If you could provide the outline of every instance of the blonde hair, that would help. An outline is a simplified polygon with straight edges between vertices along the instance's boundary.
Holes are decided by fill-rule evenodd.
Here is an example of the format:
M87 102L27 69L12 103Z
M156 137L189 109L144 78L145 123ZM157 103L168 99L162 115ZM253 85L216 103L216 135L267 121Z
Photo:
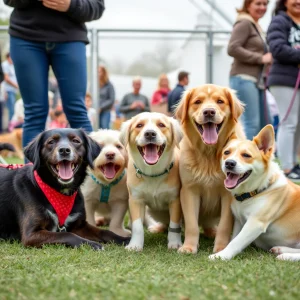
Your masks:
M167 79L168 80L168 84L167 88L170 89L169 85L169 81L167 75L165 74L161 74L158 79L158 89L162 88L161 87L161 83L163 79Z
M132 80L132 84L133 83L137 81L141 82L142 80L143 79L139 76L135 76Z
M100 64L99 69L102 69L103 74L103 78L101 79L99 75L99 81L100 87L103 87L109 80L108 72L106 68L102 65L101 66Z

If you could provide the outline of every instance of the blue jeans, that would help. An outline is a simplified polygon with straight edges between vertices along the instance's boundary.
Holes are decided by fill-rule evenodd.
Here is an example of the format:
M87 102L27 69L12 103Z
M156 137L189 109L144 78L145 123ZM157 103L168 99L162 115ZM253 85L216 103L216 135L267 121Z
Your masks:
M244 79L238 76L231 76L230 79L230 87L237 91L237 96L245 105L245 110L241 117L241 120L243 124L247 139L252 140L266 124L272 123L268 106L265 98L265 94L263 90L257 88L256 84L252 81Z
M101 112L100 111L99 120L99 128L104 129L108 129L110 128L110 124L111 114L110 110L105 111Z
M45 129L45 126L49 108L48 93L48 80L49 66L51 65L59 86L64 111L72 128L82 128L88 132L92 131L91 123L88 118L84 100L86 91L87 81L86 51L85 44L81 42L51 43L49 42L34 42L10 36L10 52L14 65L17 79L24 104L25 119L23 126L23 145L24 147L41 132Z
M8 110L8 114L9 120L10 122L14 114L14 107L16 100L16 93L14 92L9 91L8 93L7 91L7 98L6 105Z

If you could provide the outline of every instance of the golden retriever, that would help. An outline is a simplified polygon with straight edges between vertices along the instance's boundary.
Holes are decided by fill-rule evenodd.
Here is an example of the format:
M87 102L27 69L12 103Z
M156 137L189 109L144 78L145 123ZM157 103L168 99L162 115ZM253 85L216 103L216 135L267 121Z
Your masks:
M144 235L142 219L146 204L148 207L148 212L154 220L165 224L169 224L168 243L168 249L177 249L182 245L181 238L181 220L182 216L179 197L180 190L179 165L179 157L175 150L179 143L182 137L181 129L179 124L174 118L168 117L160 113L146 113L141 113L124 123L121 128L121 139L128 148L129 154L127 184L129 191L129 207L132 220L132 237L127 249L132 250L142 250L144 245Z
M225 177L221 169L220 162L223 148L230 139L238 137L245 138L242 128L237 120L243 111L243 105L236 97L233 91L228 88L210 84L206 84L186 91L176 109L175 115L181 122L184 134L183 140L180 145L180 160L179 167L182 186L180 196L185 224L185 242L178 252L196 253L199 241L199 224L204 228L204 234L211 236L216 235L214 248L213 252L218 252L226 247L230 239L233 223L233 219L230 207L232 196L225 188L223 182ZM218 224L217 233L215 230Z
M90 133L90 137L98 143L102 149L99 155L94 161L94 171L89 167L88 172L89 176L87 176L85 181L81 188L84 198L88 224L89 223L95 226L95 212L109 220L109 230L121 236L130 236L130 232L124 228L124 217L128 209L128 191L126 183L126 169L128 157L127 152L125 148L120 141L120 132L115 130L98 130L100 131Z

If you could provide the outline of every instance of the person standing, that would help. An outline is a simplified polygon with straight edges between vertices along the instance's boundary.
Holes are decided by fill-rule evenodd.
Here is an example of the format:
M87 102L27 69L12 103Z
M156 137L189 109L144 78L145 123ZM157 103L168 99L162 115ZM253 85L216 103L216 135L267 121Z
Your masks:
M267 38L274 60L267 82L271 92L275 98L278 106L280 125L278 129L277 144L278 157L282 167L287 177L291 180L298 183L300 182L300 166L297 162L297 150L300 140L300 93L299 88L296 92L296 97L292 107L290 107L295 88L296 82L299 75L300 53L300 2L297 0L282 0L276 2L275 13L268 30ZM285 120L289 107L291 109L289 114Z
M168 95L168 111L172 116L174 113L174 109L181 99L182 95L185 90L185 85L186 87L189 83L189 73L184 71L180 71L178 75L178 82L176 86Z
M237 91L237 96L245 105L245 111L241 118L243 123L247 138L252 140L253 137L257 135L261 128L267 124L272 123L264 92L265 86L265 80L266 68L272 61L272 55L269 51L264 34L258 22L265 14L267 9L268 0L244 0L242 9L237 10L238 14L236 22L234 26L228 46L228 54L234 58L230 73L230 87Z
M169 82L168 78L166 74L161 74L159 77L158 81L158 85L157 89L153 94L151 101L151 104L154 105L162 105L166 103L167 103L167 98L168 94L170 91Z
M124 116L125 119L127 120L142 112L149 112L150 110L149 102L148 98L144 95L139 93L141 89L142 83L142 81L140 77L135 77L133 80L132 84L133 88L133 92L126 94L122 100L120 105L119 110Z
M98 72L99 76L100 94L99 99L100 97L99 110L99 128L104 129L110 129L111 111L112 110L115 100L115 92L114 88L112 84L109 80L109 78L107 70L104 66L100 66Z
M59 86L64 111L72 128L82 128L88 132L92 131L91 123L88 118L84 100L86 92L87 81L86 48L88 41L85 23L100 18L104 10L104 0L97 0L4 0L5 4L14 8L10 18L9 32L10 36L10 52L14 65L19 86L24 104L25 118L23 128L23 146L27 145L34 137L44 130L49 108L48 95L48 86L49 66L51 65Z
M10 53L6 53L6 60L2 62L2 68L4 75L4 90L6 97L6 105L8 110L9 118L9 122L10 122L14 114L14 106L16 101L16 97L18 89L18 85L13 62L10 56Z

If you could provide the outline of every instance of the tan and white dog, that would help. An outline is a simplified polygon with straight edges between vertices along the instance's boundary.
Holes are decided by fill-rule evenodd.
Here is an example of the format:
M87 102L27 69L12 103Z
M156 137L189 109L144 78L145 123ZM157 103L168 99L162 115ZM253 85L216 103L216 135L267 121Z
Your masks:
M132 219L132 237L130 243L126 248L130 250L142 250L144 245L144 236L142 218L147 204L148 212L154 220L165 224L169 224L168 243L168 248L179 248L181 245L181 219L182 217L179 196L181 184L180 183L178 167L178 155L175 151L182 137L182 133L179 124L175 119L159 113L142 113L123 123L121 130L121 139L128 148L129 155L127 185L129 190L129 206Z
M265 250L269 250L276 254L281 254L276 257L283 260L300 260L300 186L297 186L286 178L279 166L274 160L273 154L275 145L274 132L272 125L266 125L252 141L247 141L233 140L224 148L221 163L222 169L226 176L224 183L226 188L234 195L235 199L232 205L232 209L235 219L233 234L231 241L225 249L215 254L210 256L210 259L220 258L226 260L231 259L253 242L259 247Z
M128 191L126 183L126 168L128 159L127 152L125 148L120 141L120 132L113 130L100 130L90 134L91 138L95 140L102 148L100 153L94 162L94 170L90 169L88 170L88 174L81 188L84 198L88 224L89 223L95 226L95 212L109 220L109 229L115 233L122 236L130 236L130 231L124 228L124 217L128 209Z
M184 136L180 146L180 175L182 186L180 197L181 201L185 224L185 242L178 252L189 253L196 253L198 248L199 240L199 224L203 227L205 235L213 237L216 233L214 252L218 252L226 247L230 240L233 224L233 218L230 207L232 196L224 187L223 181L225 177L221 169L220 162L223 148L230 139L238 137L244 138L244 134L241 126L238 120L243 111L243 105L236 97L233 91L227 88L210 84L206 84L186 91L176 110L176 117L181 120Z

